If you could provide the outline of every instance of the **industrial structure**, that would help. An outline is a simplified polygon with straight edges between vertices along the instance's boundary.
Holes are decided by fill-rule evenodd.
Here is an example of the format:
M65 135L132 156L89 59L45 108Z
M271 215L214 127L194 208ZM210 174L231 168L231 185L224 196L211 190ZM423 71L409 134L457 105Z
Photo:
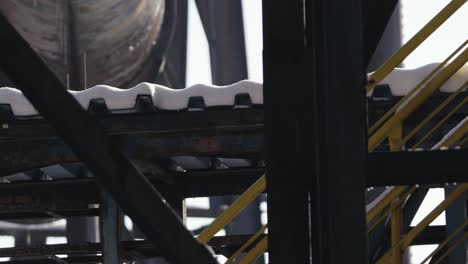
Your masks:
M400 46L398 0L321 0L263 0L263 84L248 81L242 1L195 0L208 42L213 84L186 85L187 43L187 0L42 0L26 1L5 0L0 2L0 176L0 235L16 238L13 247L0 248L0 257L10 264L17 263L219 263L215 256L225 256L225 263L413 263L404 255L409 247L417 245L437 245L421 263L467 263L468 117L468 36L445 60L413 69L398 68L404 60L454 14L466 6L467 0L452 0L407 42ZM415 225L411 224L430 188L445 188L444 200ZM210 210L187 208L185 199L195 197L210 197ZM215 217L207 226L189 231L186 226L187 217ZM261 224L259 204L267 201L267 224ZM46 244L46 237L67 237L64 243ZM444 226L429 225L444 212L446 221ZM124 227L124 220L132 219L135 228Z

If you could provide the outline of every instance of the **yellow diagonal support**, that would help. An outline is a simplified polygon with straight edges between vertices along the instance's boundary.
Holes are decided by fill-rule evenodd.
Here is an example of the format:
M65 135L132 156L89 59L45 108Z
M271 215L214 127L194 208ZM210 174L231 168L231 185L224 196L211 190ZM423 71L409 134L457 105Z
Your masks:
M462 243L467 239L468 239L468 233L465 232L463 236L454 242L436 261L434 261L434 264L437 264L442 263L443 260L453 251Z
M462 107L464 106L464 104L468 103L468 97L464 97L466 98L463 100L453 108L450 112L446 114L442 120L441 120L428 132L416 143L410 148L413 149L413 150L417 148L426 140L440 127L454 114Z
M443 109L460 94L464 89L468 87L468 81L466 81L456 92L452 94L447 98L429 115L422 121L402 140L401 145L405 144L410 139L423 127L433 118Z
M394 200L399 197L399 195L409 188L406 186L398 186L400 187L396 187L386 196L375 206L367 213L366 219L367 225Z
M412 229L408 233L400 242L385 253L376 263L379 264L386 263L390 263L391 256L394 249L398 247L402 250L406 249L416 237L418 235L433 221L455 201L459 197L466 191L468 190L468 183L462 184L447 196L445 200L443 201L431 212L417 225Z
M392 203L390 207L376 220L373 223L368 229L368 233L372 232L378 225L381 222L388 216L390 212L392 212L395 208L396 206L400 206L404 202L406 198L414 192L417 188L417 186L412 186L408 191L399 198L398 199L396 203Z
M198 240L203 243L207 243L218 232L222 229L230 222L248 205L260 194L265 191L266 187L266 177L264 174L227 209L220 214L211 224L202 231L198 237Z
M463 224L461 225L451 234L441 243L440 243L438 247L423 260L420 264L424 264L442 249L456 236L462 231L465 230L465 226L467 226L468 224L468 220L465 220Z
M455 127L455 131L449 135L443 138L434 148L443 148L443 147L447 148L451 147L456 143L468 133L468 117L463 120Z
M239 248L225 263L226 264L230 264L234 261L235 261L238 256L262 235L266 230L268 226L269 225L264 225L264 226Z
M381 81L396 67L403 62L404 59L410 54L425 40L448 19L452 15L462 6L466 3L467 0L453 0L443 9L430 21L417 33L394 54L390 58L389 60L376 70L369 80L369 83L366 88L367 93L373 90L376 86Z
M421 92L404 106L403 106L401 110L395 113L395 115L388 120L380 129L369 138L368 145L368 151L371 152L386 138L392 129L396 126L400 124L421 105L438 89L452 76L468 61L468 47L459 55L436 76L423 88Z
M368 134L370 135L376 131L397 109L409 99L425 84L434 76L450 61L462 50L468 45L468 40L466 40L455 50L442 62L434 69L422 80L414 87L411 90L411 91L402 98L389 110L374 124L368 129Z
M253 263L256 259L266 251L268 247L268 238L266 237L264 237L256 244L254 248L253 248L237 263L240 264L249 264Z

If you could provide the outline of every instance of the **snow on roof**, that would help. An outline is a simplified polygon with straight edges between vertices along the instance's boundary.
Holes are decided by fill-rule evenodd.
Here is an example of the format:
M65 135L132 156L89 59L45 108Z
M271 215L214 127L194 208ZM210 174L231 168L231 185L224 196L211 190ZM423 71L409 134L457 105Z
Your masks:
M98 85L83 91L69 91L84 109L88 109L91 100L96 99L104 99L109 110L115 110L130 109L135 107L136 98L140 95L144 95L151 96L156 107L163 110L178 110L188 108L190 98L195 97L203 97L204 102L207 107L218 106L234 106L236 95L243 94L249 94L252 104L263 104L263 89L262 84L246 80L245 80L226 86L221 86L198 84L182 89L178 90L151 83L141 83L130 89L121 89L105 85ZM379 83L382 84L388 84L394 96L402 96L406 94L433 70L437 67L438 63L433 63L418 68L410 69L405 69L397 68ZM0 104L10 105L15 116L29 116L38 115L37 111L24 96L21 91L13 88L0 88ZM468 65L465 65L440 88L441 92L454 92L467 80L468 74Z
M387 85L390 87L391 91L394 96L403 96L407 94L421 81L437 67L440 63L432 63L416 68L396 68L381 81L378 85ZM454 92L464 84L468 78L468 65L465 64L462 68L449 79L440 89L441 92L452 93ZM373 73L373 72L368 74L368 79Z
M249 94L252 104L263 104L263 91L262 84L250 81L244 80L227 86L219 86L199 84L183 89L177 90L159 85L148 83L141 83L130 89L121 89L105 85L98 85L83 91L69 91L73 97L77 100L84 109L88 109L91 100L96 99L104 99L109 110L115 110L130 109L134 107L137 96L142 95L147 95L152 97L154 105L160 109L165 110L178 110L188 108L189 98L198 96L203 97L206 107L217 106L235 106L235 95L244 94ZM38 115L38 111L32 106L20 90L12 88L5 87L0 89L0 104L10 105L15 116L29 116Z

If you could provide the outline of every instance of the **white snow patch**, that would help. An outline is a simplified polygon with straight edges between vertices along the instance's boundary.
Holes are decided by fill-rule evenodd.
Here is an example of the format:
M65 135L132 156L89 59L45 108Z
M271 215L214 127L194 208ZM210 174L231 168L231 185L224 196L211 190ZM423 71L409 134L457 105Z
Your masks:
M378 85L382 85L386 84L390 86L391 91L394 96L403 96L409 93L413 88L436 68L440 63L432 63L416 68L396 68L381 81ZM446 83L441 86L440 91L448 93L452 93L462 86L467 79L468 73L468 65L464 65L461 69L454 74ZM369 79L373 72L368 74Z
M0 104L9 104L11 107L14 115L19 116L30 116L37 115L39 111L37 111L19 89L12 88L6 87L2 87L0 90Z
M154 105L159 108L165 110L178 110L187 108L188 104L189 98L195 96L203 96L206 106L233 106L235 102L235 95L242 93L246 93L250 95L253 104L263 104L263 91L262 84L250 81L244 80L228 86L219 86L198 84L187 88L178 90L154 84L146 83L142 83L130 89L121 89L105 85L98 85L83 91L69 91L73 97L77 100L84 109L88 109L91 99L104 99L109 110L115 110L130 109L134 107L138 95L148 95L152 97ZM0 104L9 104L15 116L26 116L37 115L38 111L32 106L20 90L12 88L0 88Z
M121 89L110 86L104 85L98 85L83 91L70 91L70 92L80 104L84 109L88 109L91 99L104 99L109 110L114 110L129 109L134 107L136 99L138 95L147 95L154 96L154 84L146 83L141 83L136 86L129 89Z
M250 81L244 80L227 86L220 86L199 84L183 89L177 90L158 85L155 88L155 92L153 100L154 104L159 108L165 110L176 110L183 109L188 107L188 102L190 97L199 96L203 96L206 107L217 106L229 106L234 105L235 95L242 93L248 93L250 96L253 104L263 104L263 91L262 84Z

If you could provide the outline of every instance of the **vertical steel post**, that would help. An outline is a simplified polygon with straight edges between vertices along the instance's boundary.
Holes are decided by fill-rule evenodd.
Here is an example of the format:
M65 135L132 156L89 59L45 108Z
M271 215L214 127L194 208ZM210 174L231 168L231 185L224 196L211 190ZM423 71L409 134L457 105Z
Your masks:
M101 242L103 246L103 251L102 253L104 264L111 264L122 263L120 251L120 218L118 205L106 191L101 191L101 217L100 221L101 225L100 234L101 238Z
M244 29L242 6L241 0L220 1L204 0L196 0L197 8L199 12L209 45L212 77L213 83L217 85L227 85L247 78L247 68Z
M309 208L308 179L313 178L314 157L312 152L315 148L310 132L312 125L311 119L313 112L311 106L314 102L310 96L311 87L305 81L304 75L306 58L304 36L304 2L300 0L285 1L281 0L263 0L263 36L264 44L263 57L264 79L265 136L267 167L268 218L269 230L268 242L270 263L274 264L285 263L310 263L310 219Z
M367 153L365 95L364 89L366 64L364 60L364 22L362 1L326 0L307 0L306 5L306 39L308 55L306 76L308 77L307 88L312 95L301 100L310 102L303 110L303 114L312 128L305 131L309 137L304 140L304 145L309 142L310 149L302 161L311 171L310 176L311 182L312 255L313 263L326 263L330 264L347 263L367 263L367 236L365 220L365 178ZM313 164L306 162L309 156L316 157Z

